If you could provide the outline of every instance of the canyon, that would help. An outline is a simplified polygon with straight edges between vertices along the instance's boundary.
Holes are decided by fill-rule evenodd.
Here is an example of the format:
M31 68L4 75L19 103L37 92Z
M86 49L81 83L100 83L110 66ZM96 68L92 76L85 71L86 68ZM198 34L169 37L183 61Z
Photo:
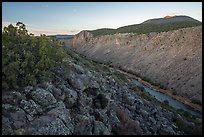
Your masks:
M68 41L64 43L66 46L87 57L98 62L111 65L118 68L131 72L140 76L154 83L158 83L163 87L173 93L186 98L191 99L202 100L202 26L196 26L198 27L181 28L181 29L164 32L153 32L146 34L142 34L138 35L133 33L126 33L110 35L95 36L91 33L87 31L83 31L76 35L73 39Z
M2 33L3 56L2 107L2 135L202 135L202 28L197 21L191 22L193 18L183 17L171 17L170 16L160 19L150 20L138 25L132 25L115 29L102 29L90 31L84 30L77 34L72 38L66 39L53 36L37 36L29 35L24 27L24 23L17 23L16 27L10 25ZM158 23L165 21L170 22L181 19L186 21L174 24L173 28L171 24L166 24L159 29ZM141 33L136 29L140 26L140 31L146 29ZM148 26L154 27L152 29L144 28ZM135 32L124 32L130 30ZM20 46L17 49L14 45ZM28 43L23 46L22 43ZM190 26L185 27L186 24ZM162 29L166 31L159 31Z
M58 74L52 82L46 82L33 86L28 86L18 89L7 91L3 91L2 98L2 135L177 135L202 134L202 117L197 117L192 115L188 115L184 111L173 110L166 105L158 102L136 86L132 88L128 83L126 75L121 74L115 70L85 59L72 51L68 50L69 56L67 60L67 67L68 73L64 73L62 69L58 69Z

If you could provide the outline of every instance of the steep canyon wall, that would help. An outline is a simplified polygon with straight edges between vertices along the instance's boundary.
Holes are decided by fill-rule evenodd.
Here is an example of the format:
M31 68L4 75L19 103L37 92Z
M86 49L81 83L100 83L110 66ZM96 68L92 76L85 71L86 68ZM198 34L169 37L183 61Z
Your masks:
M73 40L68 42L69 47L73 49L77 52L84 55L93 60L113 65L113 66L121 68L125 70L131 71L154 82L155 83L159 83L170 91L175 92L179 95L186 97L190 99L195 99L202 100L202 26L197 27L187 28L165 32L158 33L154 32L148 34L144 34L138 35L129 33L125 34L106 35L95 37L90 33L86 31L83 31L76 35Z

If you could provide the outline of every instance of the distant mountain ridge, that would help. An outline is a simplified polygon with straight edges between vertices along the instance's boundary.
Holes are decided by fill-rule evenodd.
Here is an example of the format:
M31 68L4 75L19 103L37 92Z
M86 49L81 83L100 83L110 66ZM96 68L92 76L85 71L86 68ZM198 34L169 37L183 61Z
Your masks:
M138 24L130 25L117 28L117 29L104 28L95 30L87 31L93 34L93 36L107 35L111 35L119 33L128 33L143 34L147 34L151 32L163 32L173 30L178 30L176 29L191 27L202 26L202 22L199 21L192 18L188 16L175 16L171 17L170 16L163 18L152 19L142 22L144 23Z
M199 24L199 21L192 18L188 16L167 16L163 18L150 19L146 21L145 21L141 24L153 23L151 24L156 24L167 23L174 22L187 21L198 22Z

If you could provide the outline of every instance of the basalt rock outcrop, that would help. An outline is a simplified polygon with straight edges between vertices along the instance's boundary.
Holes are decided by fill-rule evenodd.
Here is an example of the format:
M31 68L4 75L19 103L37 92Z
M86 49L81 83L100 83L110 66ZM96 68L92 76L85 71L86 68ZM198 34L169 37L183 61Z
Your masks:
M196 128L194 123L193 125L178 114L169 111L158 106L155 106L148 101L139 96L125 84L118 83L111 75L103 75L100 73L86 68L72 62L69 63L70 73L66 75L67 79L61 79L60 77L56 77L56 82L40 84L35 86L28 86L22 89L4 92L2 96L2 134L5 135L83 135L116 135L114 134L124 135L131 134L129 135L158 134L169 134L174 135L187 134L177 127L174 122L177 120L182 120L186 122L186 125Z
M196 99L202 101L202 26L186 28L165 32L153 32L146 34L141 34L139 35L131 33L109 35L105 35L94 37L91 33L87 31L83 31L76 35L73 40L69 42L69 46L68 47L73 49L77 52L86 56L91 59L102 63L109 64L121 69L132 72L146 78L150 80L154 83L158 83L169 90L169 91L176 92L176 94L190 99Z

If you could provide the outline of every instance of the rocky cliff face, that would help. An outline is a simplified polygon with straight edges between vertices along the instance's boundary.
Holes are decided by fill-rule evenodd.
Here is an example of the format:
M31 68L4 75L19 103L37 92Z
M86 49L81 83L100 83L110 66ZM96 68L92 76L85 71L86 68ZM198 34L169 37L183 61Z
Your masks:
M73 39L71 48L84 55L94 60L104 63L110 64L128 71L131 71L154 82L154 83L158 83L167 88L168 90L176 92L179 95L192 99L202 100L202 27L201 26L197 27L187 28L165 32L156 33L154 32L147 34L136 35L132 34L124 34L106 35L98 37L94 37L91 33L84 31L80 33Z
M103 67L97 66L98 70L91 64L74 54L75 59L70 58L67 66L68 72L64 77L60 76L61 71L59 68L59 75L57 75L54 81L34 86L28 86L19 90L3 91L2 100L2 134L5 135L100 135L129 134L133 135L152 134L169 134L174 135L187 134L176 125L176 121L183 122L184 125L192 129L197 129L196 125L180 115L163 108L155 105L139 96L124 83L118 79L113 74L109 75L103 71L99 71Z

